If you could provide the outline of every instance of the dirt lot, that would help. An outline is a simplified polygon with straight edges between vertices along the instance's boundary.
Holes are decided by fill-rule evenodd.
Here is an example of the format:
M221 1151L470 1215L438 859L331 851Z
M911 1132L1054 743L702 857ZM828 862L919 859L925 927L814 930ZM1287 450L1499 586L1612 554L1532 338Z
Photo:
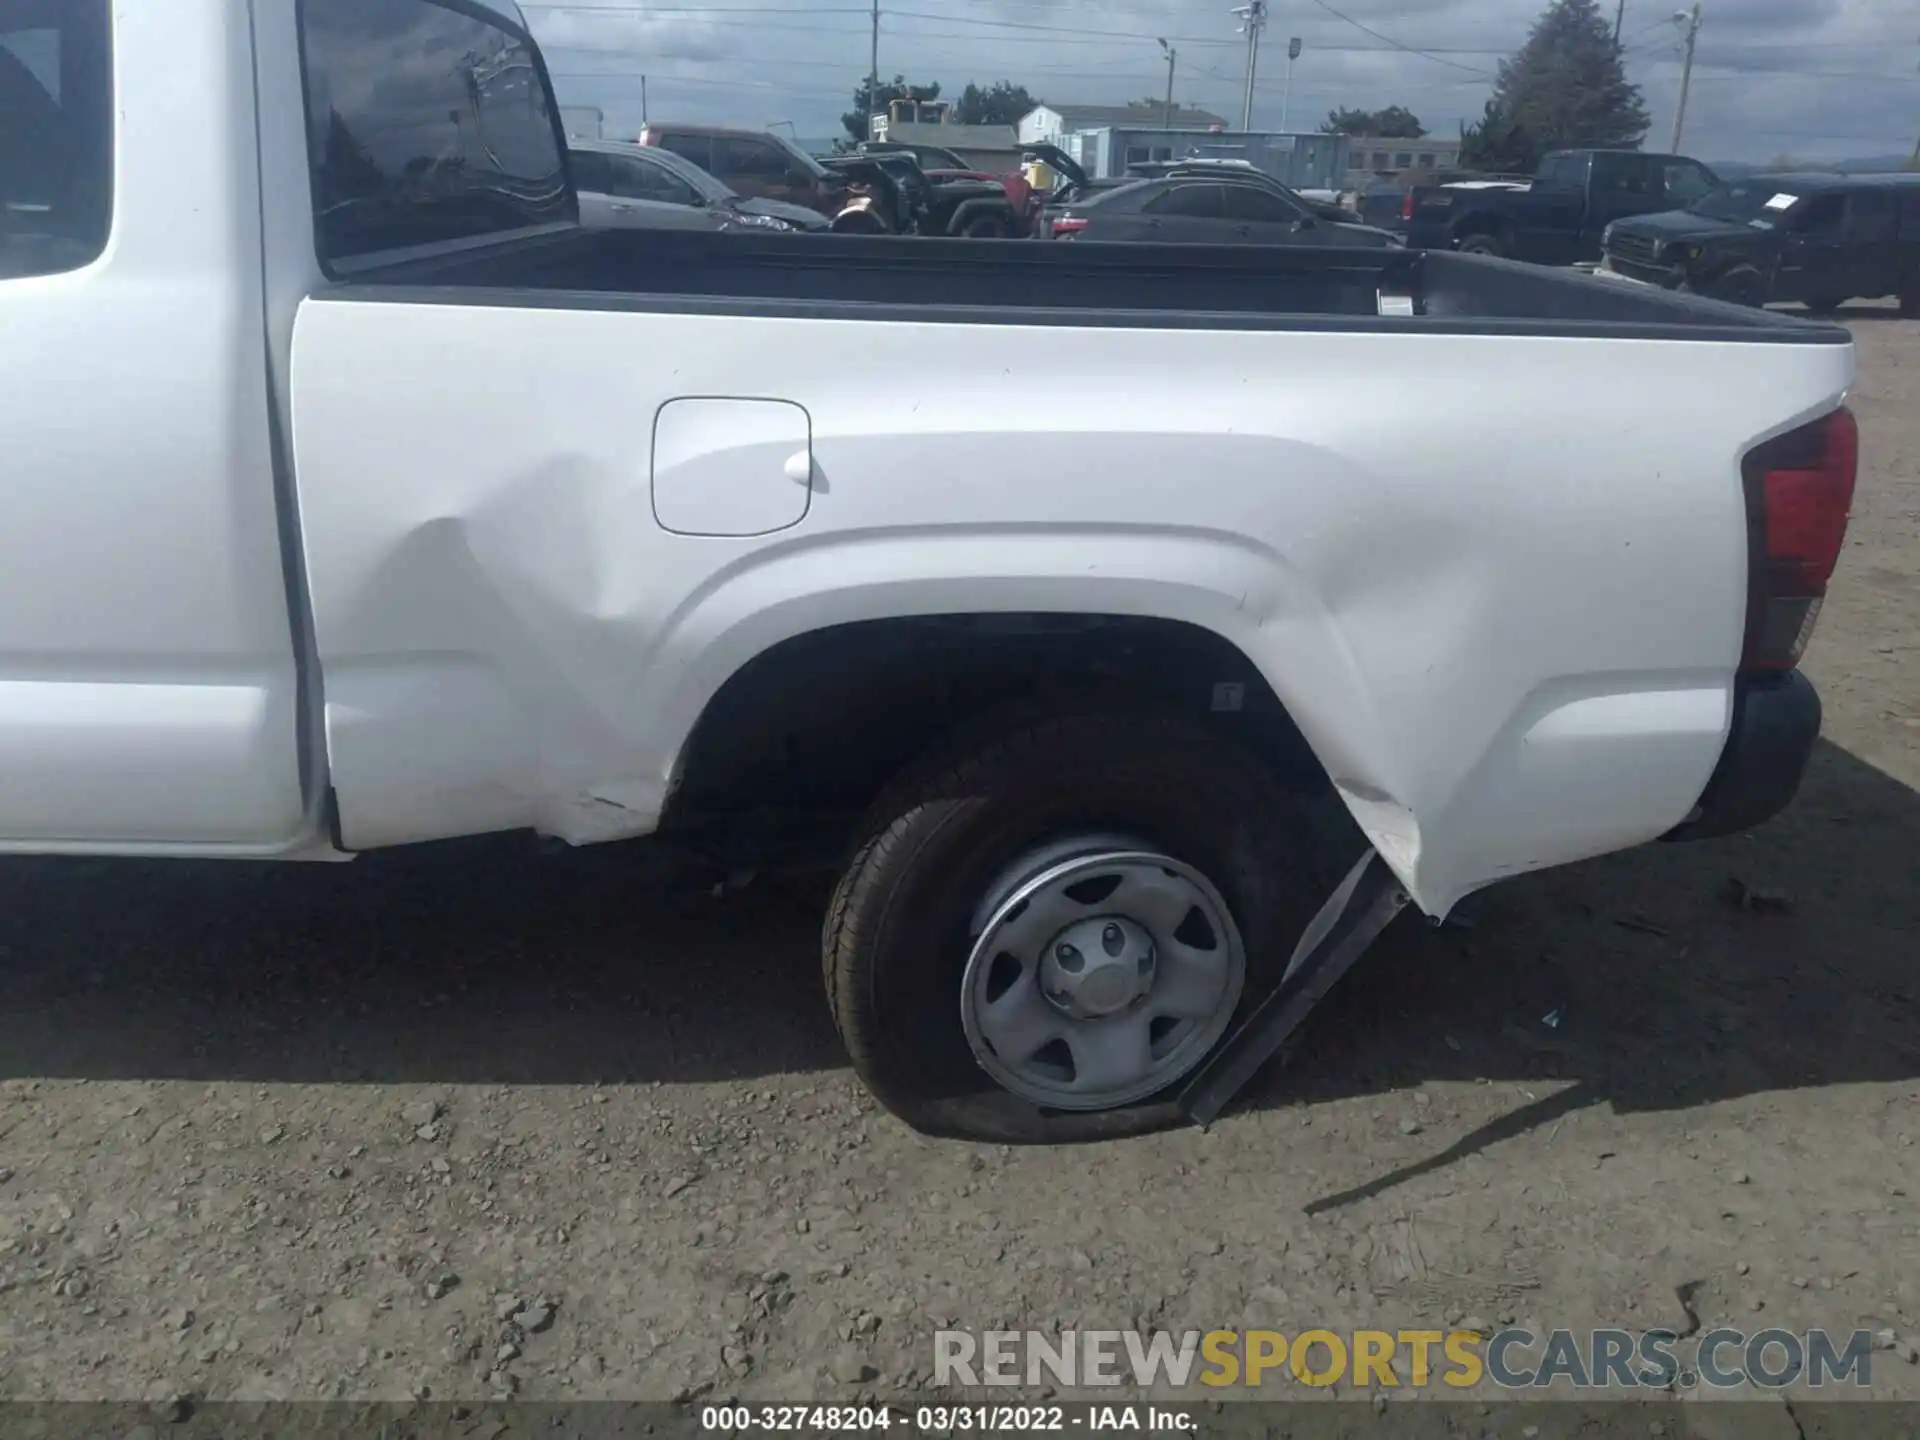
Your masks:
M874 1109L845 1072L817 987L816 915L775 894L663 902L622 854L529 857L498 845L358 866L271 868L33 862L0 868L0 1398L765 1396L920 1393L935 1327L1400 1325L1467 1319L1689 1328L1678 1286L1703 1324L1892 1328L1897 1349L1876 1357L1875 1393L1920 1398L1910 1343L1920 1339L1920 1012L1920 325L1857 310L1866 465L1849 548L1808 667L1827 698L1827 736L1797 808L1753 837L1621 856L1490 892L1465 931L1402 922L1316 1018L1294 1067L1217 1128L1065 1152L926 1143ZM1781 895L1786 910L1738 910L1725 896L1732 880Z

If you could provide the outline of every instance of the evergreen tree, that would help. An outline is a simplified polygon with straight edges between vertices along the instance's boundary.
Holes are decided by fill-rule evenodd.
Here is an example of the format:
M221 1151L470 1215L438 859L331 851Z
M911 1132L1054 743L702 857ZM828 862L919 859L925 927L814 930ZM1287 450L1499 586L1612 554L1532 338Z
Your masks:
M1025 87L1002 79L986 89L970 82L965 88L955 106L954 119L961 124L1015 126L1040 103Z
M1322 133L1381 138L1420 138L1428 133L1414 113L1398 105L1374 111L1344 107L1331 111L1321 126Z
M1543 152L1567 148L1638 148L1650 124L1638 87L1627 81L1620 47L1596 0L1553 0L1534 26L1521 50L1499 65L1496 87L1481 121L1463 131L1462 161L1485 169L1531 169Z

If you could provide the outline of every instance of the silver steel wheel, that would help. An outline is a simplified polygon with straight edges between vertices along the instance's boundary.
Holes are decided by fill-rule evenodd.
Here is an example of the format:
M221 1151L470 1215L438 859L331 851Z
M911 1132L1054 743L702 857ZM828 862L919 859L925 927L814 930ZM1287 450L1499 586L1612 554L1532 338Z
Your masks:
M975 940L962 981L962 1023L973 1055L995 1082L1024 1099L1058 1110L1093 1111L1131 1104L1171 1085L1196 1066L1226 1031L1246 981L1243 939L1218 891L1193 867L1117 837L1097 836L1043 847L1004 872L975 918Z

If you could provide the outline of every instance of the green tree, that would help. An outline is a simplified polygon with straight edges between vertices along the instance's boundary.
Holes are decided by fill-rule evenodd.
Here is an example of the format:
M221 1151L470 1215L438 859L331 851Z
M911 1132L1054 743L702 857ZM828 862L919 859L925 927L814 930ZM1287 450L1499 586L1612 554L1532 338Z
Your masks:
M1536 22L1520 51L1499 65L1494 92L1481 121L1463 131L1463 161L1488 168L1512 168L1523 158L1529 170L1543 152L1564 148L1639 148L1650 122L1638 87L1627 81L1620 44L1596 0L1554 0Z
M1026 88L1001 79L985 89L971 82L966 86L954 107L953 119L961 124L1014 126L1040 103Z
M864 79L853 94L853 108L841 116L842 124L853 144L869 140L869 117L874 114L883 114L893 100L932 101L938 99L941 87L937 82L926 85L909 85L901 75L897 75L890 81L881 81L877 89Z
M1415 114L1403 107L1396 105L1377 111L1343 107L1330 111L1321 128L1322 133L1383 138L1420 138L1428 133Z
M1529 174L1535 170L1543 152L1531 133L1495 100L1488 100L1481 121L1462 127L1459 161L1466 168L1498 173Z

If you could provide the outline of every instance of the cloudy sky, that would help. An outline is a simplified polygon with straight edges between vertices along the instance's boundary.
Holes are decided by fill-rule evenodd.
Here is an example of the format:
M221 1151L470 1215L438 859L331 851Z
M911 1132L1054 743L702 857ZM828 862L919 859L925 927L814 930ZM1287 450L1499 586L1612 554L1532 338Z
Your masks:
M567 5L522 3L548 55L562 103L598 104L607 114L609 134L630 134L640 119L639 75L648 75L648 104L655 117L790 125L804 139L832 136L868 63L870 9L858 0L689 0L660 4L583 0ZM1920 7L1907 0L1706 0L1683 149L1706 159L1834 158L1908 151L1920 126ZM882 0L880 69L957 90L969 80L1013 79L1049 101L1116 103L1164 92L1166 71L1157 36L1177 47L1176 98L1238 117L1246 54L1226 0ZM1522 41L1541 0L1273 0L1255 98L1255 126L1310 128L1333 106L1407 105L1437 134L1480 112L1494 64ZM1654 122L1648 145L1663 148L1670 137L1680 76L1679 33L1668 4L1627 0L1623 29L1632 77L1642 86ZM1305 42L1286 98L1286 37Z

